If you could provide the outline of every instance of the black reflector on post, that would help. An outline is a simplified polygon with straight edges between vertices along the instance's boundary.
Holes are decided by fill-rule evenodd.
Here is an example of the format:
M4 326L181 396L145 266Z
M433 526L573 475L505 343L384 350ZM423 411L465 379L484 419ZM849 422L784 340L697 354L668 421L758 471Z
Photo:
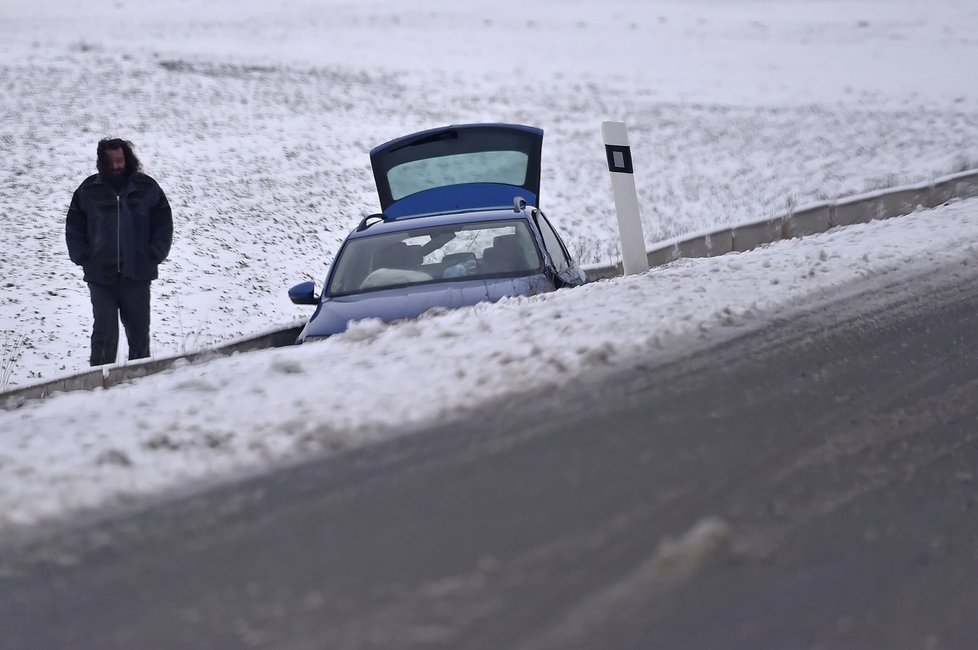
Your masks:
M614 172L633 174L632 158L629 146L606 145L605 145L609 171Z

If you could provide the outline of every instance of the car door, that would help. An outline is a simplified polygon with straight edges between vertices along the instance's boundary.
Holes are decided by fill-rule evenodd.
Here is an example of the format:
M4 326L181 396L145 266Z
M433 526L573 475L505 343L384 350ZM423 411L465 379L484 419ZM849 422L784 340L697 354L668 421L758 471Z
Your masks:
M541 235L546 252L549 257L558 282L558 286L578 286L585 283L586 277L579 265L572 259L558 234L541 210L535 210L533 216L536 225Z

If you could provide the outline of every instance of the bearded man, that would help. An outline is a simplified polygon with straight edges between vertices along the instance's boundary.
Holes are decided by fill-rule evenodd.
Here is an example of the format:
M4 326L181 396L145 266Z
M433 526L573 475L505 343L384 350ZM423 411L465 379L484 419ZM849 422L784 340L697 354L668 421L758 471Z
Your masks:
M150 283L158 277L158 266L168 255L172 241L173 229L171 208L164 193L156 181L144 173L130 141L117 138L106 138L98 142L96 161L97 173L85 179L73 194L66 218L66 242L71 261L83 268L85 281L89 287L94 317L91 339L90 365L94 366L114 362L117 354L120 316L126 332L130 361L150 356Z

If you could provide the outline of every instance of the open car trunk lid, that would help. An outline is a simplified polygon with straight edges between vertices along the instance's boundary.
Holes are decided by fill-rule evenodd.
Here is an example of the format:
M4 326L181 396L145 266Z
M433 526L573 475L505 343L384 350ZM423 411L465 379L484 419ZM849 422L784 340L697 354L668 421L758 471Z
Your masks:
M511 207L516 196L524 198L529 204L539 207L540 170L543 130L523 125L492 123L447 126L415 133L392 140L371 150L370 158L382 212L392 219L438 213Z

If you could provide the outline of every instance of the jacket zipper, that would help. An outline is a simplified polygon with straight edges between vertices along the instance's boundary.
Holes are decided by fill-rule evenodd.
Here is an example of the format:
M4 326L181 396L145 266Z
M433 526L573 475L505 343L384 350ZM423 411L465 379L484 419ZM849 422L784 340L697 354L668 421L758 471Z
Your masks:
M119 194L117 194L117 266L117 273L121 274L121 231L120 233L121 225L121 208L120 203L121 199Z

